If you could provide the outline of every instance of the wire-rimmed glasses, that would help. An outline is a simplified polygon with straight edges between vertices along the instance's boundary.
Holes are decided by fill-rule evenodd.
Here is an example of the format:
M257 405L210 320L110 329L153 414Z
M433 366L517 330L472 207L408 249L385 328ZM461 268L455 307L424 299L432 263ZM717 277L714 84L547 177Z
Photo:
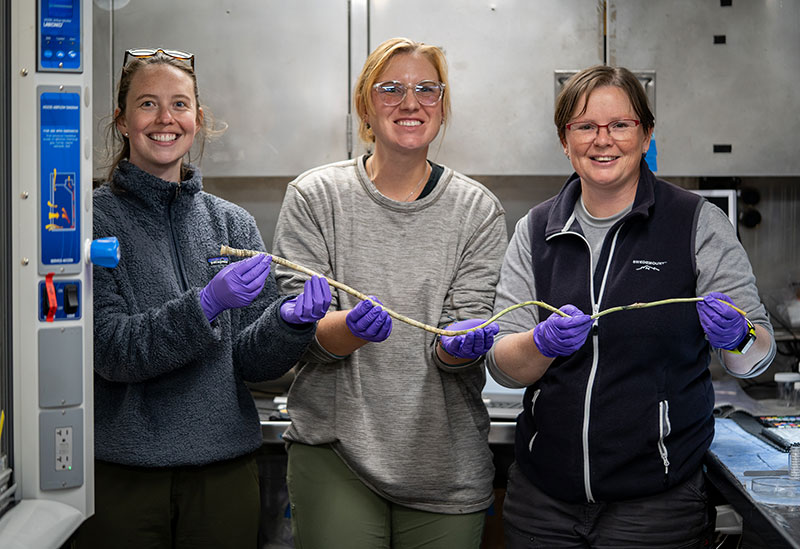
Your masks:
M424 80L414 84L404 84L398 81L385 81L374 84L373 87L381 104L388 106L397 106L404 100L408 89L412 89L417 101L424 106L434 106L442 99L445 87L445 83L428 80Z
M632 119L621 119L612 121L607 124L598 124L594 122L586 121L579 121L566 124L566 128L578 141L587 142L592 140L598 135L600 128L606 128L610 136L616 140L624 141L633 138L636 134L636 129L642 123L638 120Z
M147 58L152 57L159 53L159 52L167 56L181 61L188 62L193 71L194 69L194 54L177 50L172 50L160 48L134 48L126 51L123 62L123 67L127 66L129 58Z

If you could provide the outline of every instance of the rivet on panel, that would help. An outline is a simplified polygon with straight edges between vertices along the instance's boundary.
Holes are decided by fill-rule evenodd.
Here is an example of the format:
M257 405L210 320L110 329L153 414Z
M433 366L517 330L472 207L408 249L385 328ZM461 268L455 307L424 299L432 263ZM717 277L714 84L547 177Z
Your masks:
M20 75L24 77L26 77L28 74L28 70L25 68L24 68L20 70Z
M25 200L29 198L29 193L26 191L25 191L20 194L21 199Z
M23 266L27 266L29 262L29 259L27 257L23 257L21 263Z

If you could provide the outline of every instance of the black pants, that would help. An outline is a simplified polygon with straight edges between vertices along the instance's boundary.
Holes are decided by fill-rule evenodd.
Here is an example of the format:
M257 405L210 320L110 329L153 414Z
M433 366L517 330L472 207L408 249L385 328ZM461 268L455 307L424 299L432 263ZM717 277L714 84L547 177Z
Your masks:
M132 467L99 461L95 461L95 513L78 530L71 546L76 549L96 548L145 549L255 548L257 544L260 508L258 469L254 455L249 455L234 459L202 466L159 468Z
M623 548L674 549L710 548L713 541L715 514L708 501L702 469L698 470L689 480L665 492L653 496L617 502L597 503L568 503L549 496L533 485L514 462L509 471L509 480L503 510L506 549L567 549L619 549Z

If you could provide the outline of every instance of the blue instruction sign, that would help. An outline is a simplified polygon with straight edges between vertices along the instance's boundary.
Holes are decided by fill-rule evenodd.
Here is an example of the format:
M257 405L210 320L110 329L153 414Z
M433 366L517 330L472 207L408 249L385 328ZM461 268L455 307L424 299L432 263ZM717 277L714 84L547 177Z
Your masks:
M39 148L40 208L39 219L40 249L40 274L52 271L59 265L58 272L80 272L81 250L80 182L81 147L80 130L81 113L79 88L70 88L78 91L47 91L50 87L39 87L39 125L40 139Z

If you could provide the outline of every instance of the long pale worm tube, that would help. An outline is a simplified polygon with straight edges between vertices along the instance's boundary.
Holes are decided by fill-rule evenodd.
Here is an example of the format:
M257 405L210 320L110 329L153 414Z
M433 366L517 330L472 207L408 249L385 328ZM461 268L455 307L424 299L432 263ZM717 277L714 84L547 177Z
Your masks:
M334 287L362 300L367 300L383 309L393 318L413 326L441 336L449 336L462 335L484 327L506 314L518 308L529 306L538 306L565 317L570 316L555 307L541 301L527 301L513 305L499 312L481 324L470 329L462 330L447 330L425 324L396 312L373 300L365 294L331 278L281 257L265 252L232 248L222 244L220 251L221 255L237 257L248 257L260 254L270 255L274 262L296 271L312 276L317 276L325 279L330 286ZM653 307L667 304L703 301L703 297L692 297L690 298L674 298L644 303L635 303L623 306L613 307L591 315L593 319L612 313L620 311ZM719 300L737 311L744 316L746 312L723 300Z

